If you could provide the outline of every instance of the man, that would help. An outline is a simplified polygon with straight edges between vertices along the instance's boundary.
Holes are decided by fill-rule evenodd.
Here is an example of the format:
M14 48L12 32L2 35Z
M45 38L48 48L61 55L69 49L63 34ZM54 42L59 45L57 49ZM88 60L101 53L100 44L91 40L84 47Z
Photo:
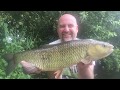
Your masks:
M51 44L55 44L68 41L78 39L77 37L78 29L78 25L75 17L70 14L65 14L61 16L58 21L58 27L57 31L60 39L59 39L55 41L50 43ZM77 71L76 71L78 74L78 78L83 79L94 79L94 68L95 62L91 62L91 63L86 65L81 62L77 63L79 64L73 66L68 69L73 71L74 69L76 70L77 68ZM21 63L24 69L27 73L38 73L39 71L39 70L31 65L31 64L24 61L21 62ZM63 70L57 70L59 71L51 72L49 74L49 78L53 78L60 79L64 78L62 76L62 71L65 71Z

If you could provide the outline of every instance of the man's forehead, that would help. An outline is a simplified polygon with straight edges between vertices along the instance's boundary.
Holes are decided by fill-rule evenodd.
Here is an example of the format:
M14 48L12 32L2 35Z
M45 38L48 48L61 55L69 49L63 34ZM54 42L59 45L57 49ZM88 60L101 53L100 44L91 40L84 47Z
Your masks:
M77 24L76 18L74 16L70 15L66 14L68 15L65 15L61 16L58 22L60 24L66 23Z
M59 21L67 19L68 20L72 20L76 21L76 18L74 16L67 14L64 15L59 18Z
M70 21L65 20L64 21L60 21L59 24L60 25L76 25L76 22L72 21L68 20Z

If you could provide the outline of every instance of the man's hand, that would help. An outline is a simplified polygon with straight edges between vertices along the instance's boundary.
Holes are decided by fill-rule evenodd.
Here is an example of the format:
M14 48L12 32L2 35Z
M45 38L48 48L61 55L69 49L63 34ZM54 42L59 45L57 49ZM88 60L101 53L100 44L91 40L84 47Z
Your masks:
M78 74L80 79L94 79L94 62L92 62L89 64L85 64L81 62L77 64Z

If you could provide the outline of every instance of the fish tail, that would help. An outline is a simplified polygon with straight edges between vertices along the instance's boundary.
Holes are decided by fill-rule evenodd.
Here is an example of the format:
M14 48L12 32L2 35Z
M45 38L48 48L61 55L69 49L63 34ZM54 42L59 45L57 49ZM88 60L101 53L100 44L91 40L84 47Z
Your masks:
M14 70L16 65L15 62L14 58L14 54L10 54L12 53L3 55L3 57L8 64L6 68L6 72L5 70L6 74L7 75L8 75Z

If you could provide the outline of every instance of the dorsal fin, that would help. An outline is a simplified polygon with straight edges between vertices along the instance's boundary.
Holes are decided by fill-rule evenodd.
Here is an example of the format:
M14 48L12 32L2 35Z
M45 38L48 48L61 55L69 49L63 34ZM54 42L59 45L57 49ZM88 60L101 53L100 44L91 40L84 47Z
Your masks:
M46 45L42 45L38 48L42 49L49 48L55 46L56 46L56 45L44 44Z
M79 40L70 40L72 41L68 41L55 44L48 44L42 45L38 48L46 49L44 48L50 48L56 46L63 45L61 44L66 44L71 42L75 42Z

